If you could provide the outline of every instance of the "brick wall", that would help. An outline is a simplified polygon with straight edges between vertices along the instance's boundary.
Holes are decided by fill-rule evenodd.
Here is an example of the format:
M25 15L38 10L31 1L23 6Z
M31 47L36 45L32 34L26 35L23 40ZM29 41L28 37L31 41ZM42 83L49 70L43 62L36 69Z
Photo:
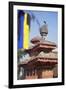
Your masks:
M42 73L42 78L52 78L53 76L53 70L44 70Z

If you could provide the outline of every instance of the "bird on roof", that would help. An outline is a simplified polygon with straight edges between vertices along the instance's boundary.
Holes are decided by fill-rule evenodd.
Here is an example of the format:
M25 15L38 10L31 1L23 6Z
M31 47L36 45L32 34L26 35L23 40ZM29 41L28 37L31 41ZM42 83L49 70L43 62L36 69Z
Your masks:
M44 21L44 24L46 24L46 21Z

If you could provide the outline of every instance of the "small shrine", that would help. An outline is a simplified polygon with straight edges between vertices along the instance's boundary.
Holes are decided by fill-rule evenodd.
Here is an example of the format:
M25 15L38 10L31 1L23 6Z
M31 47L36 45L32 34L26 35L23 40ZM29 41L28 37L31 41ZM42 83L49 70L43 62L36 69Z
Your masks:
M22 76L21 79L35 79L50 78L54 78L58 77L58 57L57 53L58 55L57 50L57 45L53 42L46 40L46 39L48 32L48 28L46 22L40 29L40 33L41 37L38 36L33 38L31 41L31 43L34 45L25 50L25 53L26 51L29 55L29 58L25 59L27 60L24 60L18 64L18 68L22 68L24 69L20 72L22 72Z

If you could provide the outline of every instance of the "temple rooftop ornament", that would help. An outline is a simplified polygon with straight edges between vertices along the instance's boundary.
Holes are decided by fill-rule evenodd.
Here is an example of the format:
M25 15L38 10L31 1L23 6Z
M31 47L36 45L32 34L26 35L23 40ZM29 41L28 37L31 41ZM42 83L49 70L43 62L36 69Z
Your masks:
M41 27L40 28L40 34L45 41L45 39L48 33L48 27L46 23L46 21L44 21L44 25Z

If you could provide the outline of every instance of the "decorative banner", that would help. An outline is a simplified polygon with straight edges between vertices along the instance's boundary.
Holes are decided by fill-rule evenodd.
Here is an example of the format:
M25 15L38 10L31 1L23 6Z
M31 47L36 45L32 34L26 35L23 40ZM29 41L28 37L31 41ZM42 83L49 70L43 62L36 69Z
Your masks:
M28 49L29 45L29 40L30 26L30 15L26 13L25 14L22 10L18 10L18 49L24 48L22 49Z

